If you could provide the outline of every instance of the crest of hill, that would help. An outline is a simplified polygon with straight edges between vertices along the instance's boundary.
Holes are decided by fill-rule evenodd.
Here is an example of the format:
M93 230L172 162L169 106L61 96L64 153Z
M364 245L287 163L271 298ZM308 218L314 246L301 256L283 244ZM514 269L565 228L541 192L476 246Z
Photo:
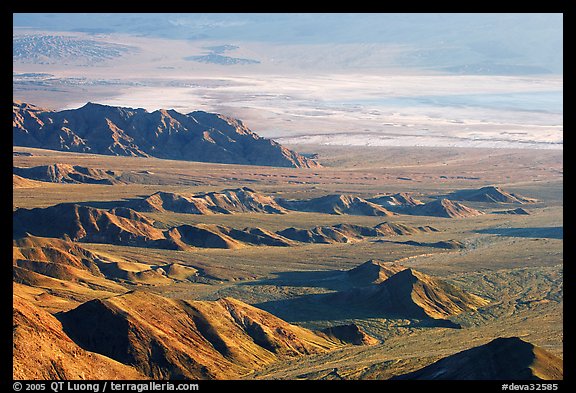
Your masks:
M173 228L167 232L166 237L174 244L180 247L180 249L185 249L190 246L204 248L221 248L234 249L243 247L247 245L264 246L280 246L285 247L295 245L294 242L275 233L259 228L245 228L241 230L219 225L209 224L197 224L193 225L183 225Z
M40 187L44 184L43 183L38 181L33 180L13 174L13 188L35 188Z
M73 267L79 269L85 270L97 276L102 276L96 261L99 259L96 255L71 241L51 238L44 238L33 236L27 236L13 241L13 262L17 265L19 261L29 261L44 262Z
M563 380L563 360L541 348L523 340L517 336L508 338L497 338L486 344L463 351L441 359L434 363L419 370L406 374L394 377L391 379L404 380L412 379L419 380Z
M146 376L156 379L232 379L276 361L311 354L323 353L342 345L307 329L292 325L266 312L231 298L226 298L215 301L185 301L165 298L154 294L136 291L102 300L90 301L60 316L66 332L80 345L88 350L99 353L135 368Z
M530 215L530 212L522 208L518 208L514 209L501 211L496 211L492 213L498 214L502 214L521 215Z
M137 380L146 378L133 368L96 353L90 352L82 348L69 338L63 330L61 323L52 315L14 294L13 299L13 349L12 353L13 363L13 378L17 380L68 380L83 379L87 380L110 379L114 380L119 379Z
M13 174L30 179L44 182L61 183L77 183L100 184L106 184L110 185L120 183L117 179L118 175L112 171L85 167L81 166L57 163L57 164L38 166L29 168L17 167L13 167Z
M465 312L475 311L480 307L487 305L489 301L469 293L445 281L425 274L410 268L400 269L398 272L377 284L336 293L327 296L327 301L332 304L345 305L369 311L376 314L387 313L409 318L422 319L444 319ZM362 270L368 271L375 268L366 265Z
M415 198L409 193L402 192L390 195L382 195L367 199L367 201L374 203L383 207L391 211L397 212L401 212L406 209L423 204L423 202Z
M102 290L116 293L126 291L123 287L109 280L135 283L156 284L168 284L177 281L186 280L198 274L197 269L173 263L165 265L148 265L135 262L113 261L103 259L79 245L69 240L31 236L27 236L13 241L13 264L18 270L14 276L17 281L31 284L39 280L43 281L48 287L57 286L58 282L39 277L39 275L70 283L79 283L95 290Z
M287 211L277 203L274 198L255 191L247 187L223 190L218 192L195 194L188 197L180 194L164 192L157 192L141 200L133 201L129 206L134 209L140 211L171 211L180 213L199 214L212 214L216 213L229 214L240 212L257 212L273 214L283 214Z
M40 237L61 238L77 241L168 249L185 250L191 247L212 248L236 248L252 245L291 246L294 242L275 233L258 228L245 228L241 230L224 226L207 224L183 225L165 230L154 227L154 222L134 210L123 207L111 209L107 211L77 204L64 203L45 208L16 209L13 214L13 238L18 239L29 234Z
M82 241L100 243L141 246L147 246L156 241L165 239L162 230L155 228L152 221L137 212L131 212L125 209L112 209L108 211L98 209L91 207L67 203L64 203L45 208L24 209L20 208L13 212L13 234L14 238L22 237L27 233L37 236L62 238L67 237L74 241ZM130 218L123 217L128 214Z
M415 234L415 233L437 231L435 228L427 226L414 227L399 223L392 223L384 222L372 227L350 224L339 224L332 226L319 226L309 229L300 229L292 227L277 232L278 235L298 242L330 244L335 243L347 243L361 240L366 237L391 236Z
M69 203L63 203L49 207L29 209L18 208L13 213L13 239L19 239L28 235L43 237L67 239L76 241L178 250L186 250L192 247L201 248L218 248L233 249L248 246L278 246L283 247L296 246L298 242L311 243L347 243L361 240L366 237L399 235L435 231L433 227L413 227L396 223L382 223L372 227L348 224L304 229L289 228L277 232L273 232L259 228L249 228L237 229L221 225L209 224L182 225L165 229L155 227L154 222L143 215L129 208L121 207L105 210Z
M318 163L282 146L275 141L261 137L249 129L239 120L217 114L198 111L184 114L171 110L158 110L150 113L145 110L110 106L88 103L81 108L61 111L48 111L25 103L13 102L13 145L76 152L86 152L98 154L160 158L193 161L220 163L307 168L320 167Z
M484 202L501 203L516 203L521 204L538 202L536 199L525 197L517 194L509 193L495 186L488 186L478 189L469 189L456 191L448 195L449 198L455 200Z
M365 286L374 284L378 284L386 280L395 274L407 268L400 264L393 262L384 262L379 260L371 259L356 267L347 271L346 270L347 278L356 286Z
M439 217L450 218L464 218L476 216L484 214L483 212L445 198L441 198L421 205L413 206L407 213L407 214Z
M356 196L337 194L333 194L307 200L289 200L279 199L278 203L286 209L300 211L342 215L343 214L365 216L393 216L395 213L389 211L383 207Z

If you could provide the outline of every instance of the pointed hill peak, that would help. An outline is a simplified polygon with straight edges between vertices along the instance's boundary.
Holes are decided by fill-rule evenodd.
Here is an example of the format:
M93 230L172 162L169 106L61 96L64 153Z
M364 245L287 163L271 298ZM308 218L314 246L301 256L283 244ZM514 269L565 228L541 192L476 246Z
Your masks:
M384 262L380 260L371 259L354 268L347 271L348 276L354 285L359 286L363 286L381 283L397 273L407 268L404 266L395 262Z
M455 191L447 196L455 200L470 201L496 203L514 203L519 204L534 203L538 201L534 198L530 198L517 194L510 193L503 190L499 186L489 185L490 186L485 186L478 189L468 189Z
M441 217L448 218L463 218L477 216L485 213L482 212L446 198L439 198L439 199L420 205L415 206L410 210L410 214Z
M562 359L541 348L518 337L499 337L485 344L471 348L443 358L419 370L391 378L401 380L411 379L418 380L563 380L563 363Z

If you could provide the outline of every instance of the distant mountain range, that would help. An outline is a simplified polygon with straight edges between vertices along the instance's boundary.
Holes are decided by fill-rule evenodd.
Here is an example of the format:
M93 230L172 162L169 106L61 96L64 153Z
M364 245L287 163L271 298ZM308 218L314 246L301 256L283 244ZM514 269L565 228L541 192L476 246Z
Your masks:
M204 40L211 43L214 53L235 49L234 43L256 43L298 48L301 56L291 56L293 52L287 53L285 61L311 68L339 67L364 69L370 66L394 63L397 67L433 69L455 73L480 74L520 74L563 73L563 16L562 11L555 13L278 13L227 13L209 14L133 13L45 14L15 13L13 19L14 26L57 32L83 32L95 37L99 34L122 34L194 41ZM57 49L69 40L66 35L60 41L54 38L38 41L42 46ZM380 51L378 45L389 45L403 48L399 56L384 50ZM342 56L334 45L345 46L347 56ZM14 52L15 59L28 46ZM94 46L89 39L84 38L89 49ZM117 49L113 47L104 53Z
M118 107L89 103L78 109L58 111L50 111L27 103L13 102L13 145L66 151L112 155L150 157L181 160L220 163L305 168L320 167L318 163L282 146L273 140L261 137L246 127L241 121L218 114L199 111L184 114L171 110L158 110L151 113L143 109L137 109Z

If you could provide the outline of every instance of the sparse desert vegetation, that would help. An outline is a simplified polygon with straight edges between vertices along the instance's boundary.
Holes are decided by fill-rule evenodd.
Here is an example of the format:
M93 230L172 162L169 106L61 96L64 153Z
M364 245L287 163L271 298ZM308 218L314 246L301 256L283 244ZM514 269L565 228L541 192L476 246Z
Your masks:
M84 173L113 174L124 181L100 184L67 180L58 176L37 180L14 177L14 290L21 307L38 307L64 323L58 335L66 334L89 353L93 362L121 362L128 368L115 368L118 377L132 375L155 378L181 375L194 378L377 379L408 376L424 367L500 337L519 337L535 346L538 359L562 359L562 261L562 154L551 151L485 151L492 156L490 167L475 164L473 174L467 171L479 155L453 150L454 162L444 166L447 150L431 150L423 167L407 165L398 148L365 148L364 155L380 154L383 161L359 167L351 154L345 163L332 161L340 152L322 147L320 156L335 164L313 169L281 168L187 162L135 157L115 157L15 147L14 168L45 168L58 162L61 168L98 168ZM87 347L69 321L90 311L89 304L101 304L111 310L117 302L136 308L129 300L134 289L138 299L187 309L196 303L212 314L225 298L287 324L313 332L316 342L331 342L318 352L308 350L285 357L272 341L261 341L247 324L243 334L253 345L258 362L233 354L232 343L224 344L213 356L192 361L209 367L197 372L173 347L182 331L169 333L172 344L162 341L171 359L169 368L148 368L151 361L111 352L95 343ZM209 228L223 240L224 248L204 248L199 243L171 249L149 244L175 228ZM189 329L200 329L198 345L212 345L232 333L209 320L201 323L192 316ZM446 201L483 214L446 215L442 209L419 213L416 209ZM45 225L22 213L48 212L58 206L73 210L52 214ZM334 336L335 332L358 332L366 335L352 343ZM418 299L411 307L397 296L410 287L414 292L405 299ZM147 318L161 318L153 315L127 321L138 330ZM212 369L207 359L221 366L231 361L239 366ZM513 176L505 182L492 165ZM496 214L522 208L530 214ZM54 376L53 370L43 374L16 374L31 377ZM63 378L76 370L65 365ZM403 148L416 157L422 150ZM95 328L105 321L97 319L89 324ZM261 240L283 241L282 247ZM359 203L370 208L349 209ZM547 371L536 375L558 377ZM198 234L189 232L187 236L198 240ZM555 371L559 362L550 360Z
M374 380L402 388L403 380L492 380L499 391L501 380L563 380L564 357L563 232L563 13L197 13L13 13L13 170L12 199L13 379L28 380L244 380ZM564 387L547 383L543 391Z

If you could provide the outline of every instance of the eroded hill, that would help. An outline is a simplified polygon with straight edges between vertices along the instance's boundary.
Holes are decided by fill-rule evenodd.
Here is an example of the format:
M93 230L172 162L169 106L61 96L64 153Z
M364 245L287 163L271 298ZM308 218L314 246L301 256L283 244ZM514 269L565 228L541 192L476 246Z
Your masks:
M266 312L231 298L225 298L214 302L202 301L184 301L165 298L154 294L136 291L102 300L91 301L59 316L67 333L83 347L134 367L142 373L156 379L228 379L240 376L277 360L329 351L342 345L326 336L317 334L309 330L292 325Z
M51 111L21 102L13 102L13 144L18 146L39 147L48 149L99 154L144 157L153 157L193 161L304 168L320 167L316 162L282 146L273 140L260 137L249 129L239 120L217 114L198 111L185 114L178 113L174 110L158 110L150 113L143 109L124 108L88 103L81 108L61 111Z
M503 336L483 345L466 350L444 358L428 366L414 372L391 378L399 380L413 379L418 380L559 380L563 379L563 361L549 352L518 337L503 338Z

